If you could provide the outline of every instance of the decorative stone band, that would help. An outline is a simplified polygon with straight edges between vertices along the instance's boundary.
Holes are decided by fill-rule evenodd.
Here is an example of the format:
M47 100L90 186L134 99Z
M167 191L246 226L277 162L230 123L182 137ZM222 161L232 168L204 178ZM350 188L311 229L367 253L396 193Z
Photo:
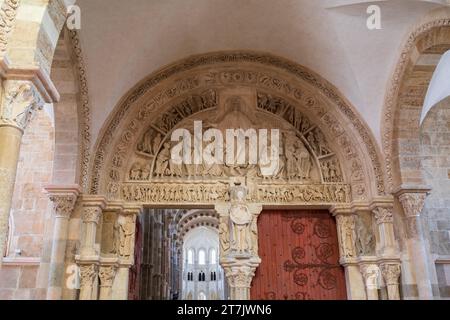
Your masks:
M0 107L0 125L9 125L17 127L21 130L25 130L37 110L41 110L43 106L44 102L34 84L29 81L8 80L4 82L4 93Z
M170 203L209 203L226 202L230 200L229 195L229 186L225 183L163 183L155 182L151 184L137 184L127 183L116 187L121 190L120 195L120 199L124 201L137 203L156 204L161 203L165 204ZM261 184L254 190L250 190L246 201L267 204L275 203L322 204L327 203L331 204L340 203L347 203L351 202L351 186L344 184L328 184L306 185L302 184L296 185L289 184L273 186Z
M8 43L8 39L11 32L12 31L17 14L17 10L20 4L20 0L4 0L0 8L0 54L3 56L6 52Z

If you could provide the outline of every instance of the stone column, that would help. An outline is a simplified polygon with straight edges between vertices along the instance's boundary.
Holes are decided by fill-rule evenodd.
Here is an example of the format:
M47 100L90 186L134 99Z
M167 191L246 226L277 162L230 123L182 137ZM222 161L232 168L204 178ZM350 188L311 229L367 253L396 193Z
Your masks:
M344 266L347 292L347 298L350 300L366 300L367 298L364 284L357 260L356 247L355 217L352 213L351 208L345 207L334 207L331 211L336 218L337 226L337 231L339 246L340 260L340 264Z
M80 265L80 277L81 275L80 284L80 295L79 300L96 300L97 293L95 292L96 288L96 284L98 280L98 265L95 263L90 263L90 264L86 262L86 264Z
M115 236L119 239L115 239L117 246L117 253L119 261L119 265L113 286L112 299L117 300L128 300L129 270L134 263L135 234L136 230L136 217L142 211L142 207L124 207L123 211L119 214L117 223L118 227L118 232Z
M262 261L258 255L258 240L257 219L262 210L262 205L258 204L246 204L247 192L247 188L243 186L237 185L231 187L230 192L231 200L231 204L220 204L215 207L220 216L219 234L220 240L220 263L224 270L230 289L230 298L233 300L249 300L251 285L256 269Z
M111 300L112 298L112 292L113 284L116 274L117 270L117 266L114 264L106 264L102 263L100 266L99 271L100 287L99 300Z
M62 296L63 285L65 269L65 255L68 232L69 219L73 211L80 191L78 186L69 186L65 187L53 186L48 186L45 189L48 194L50 199L53 203L55 219L54 218L53 236L48 283L47 298L49 300L60 300Z
M420 215L423 209L429 189L421 192L417 192L406 190L402 190L397 193L399 199L401 203L406 217L407 237L407 242L410 249L411 256L414 257L413 262L413 267L418 288L419 299L425 300L429 300L433 299L433 294L428 263L430 257L427 255L423 233L421 219Z
M373 208L373 210L378 228L379 238L379 253L383 256L391 257L393 256L397 256L398 253L395 238L393 221L394 223L393 214L393 208L391 204L386 206L377 206Z
M400 263L396 262L386 262L381 264L381 272L387 287L388 297L389 300L400 300L399 283L399 279L401 272L401 267Z
M378 290L379 286L378 287L380 271L378 265L376 264L361 264L360 267L361 273L364 279L365 285L366 286L367 300L379 300Z
M43 107L43 100L33 84L28 81L5 80L2 84L2 97L0 105L0 254L0 267L6 241L9 216L11 208L12 196L14 188L17 167L22 137L25 130L35 112Z
M81 249L80 255L82 259L90 259L93 257L98 257L100 253L95 247L96 243L96 236L97 228L102 212L106 205L106 203L103 197L95 196L83 196L83 212L82 216L83 228L82 238Z

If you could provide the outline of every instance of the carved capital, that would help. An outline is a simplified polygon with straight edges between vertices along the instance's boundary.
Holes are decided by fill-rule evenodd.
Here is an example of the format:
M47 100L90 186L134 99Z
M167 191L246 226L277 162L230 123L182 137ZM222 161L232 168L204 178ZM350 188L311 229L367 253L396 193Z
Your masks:
M98 274L98 266L95 264L90 264L88 265L80 265L80 275L81 279L80 280L81 288L87 289L92 287L94 283L94 281Z
M388 286L391 285L398 285L399 281L398 282L401 272L401 265L398 263L383 263L381 266L381 272L385 281Z
M378 207L373 210L377 224L389 223L393 223L393 210L392 208L382 207Z
M116 266L100 266L99 271L100 286L105 287L112 287L114 279L116 274L117 268Z
M102 210L100 207L84 207L82 216L83 222L88 223L90 222L98 224Z
M52 201L55 215L59 218L70 218L71 215L74 209L77 198L77 195L73 194L69 194L63 195L64 194L56 195L54 194L49 196L50 201Z
M419 217L423 209L427 195L426 193L404 193L399 196L399 200L401 203L405 213L406 217L409 218Z
M11 125L17 127L22 130L25 130L33 117L37 110L41 110L43 106L44 102L41 96L34 85L28 81L6 80L4 84L4 93L0 108L0 124L7 125Z
M256 267L250 266L232 266L230 267L225 267L224 270L228 280L228 282L231 288L250 289L252 281L256 271ZM239 299L239 296L234 298Z
M360 266L360 270L365 282L367 288L369 289L373 289L378 287L378 281L380 274L380 270L377 264L364 264Z

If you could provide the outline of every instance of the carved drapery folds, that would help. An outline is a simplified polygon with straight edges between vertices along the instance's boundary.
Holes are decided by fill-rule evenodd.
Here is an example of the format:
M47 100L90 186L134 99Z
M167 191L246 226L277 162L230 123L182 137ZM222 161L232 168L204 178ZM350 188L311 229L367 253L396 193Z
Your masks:
M134 240L136 224L136 216L131 214L120 214L114 226L114 239L113 252L117 254L120 259L127 261L132 261L134 253Z
M352 259L356 258L356 251L355 242L356 238L355 225L355 217L352 215L337 214L336 218L337 222L338 234L340 253L341 259L345 261L345 260Z
M44 102L36 88L30 81L8 80L4 82L4 93L0 109L0 124L15 126L21 130L25 130L34 115L36 111L42 109Z

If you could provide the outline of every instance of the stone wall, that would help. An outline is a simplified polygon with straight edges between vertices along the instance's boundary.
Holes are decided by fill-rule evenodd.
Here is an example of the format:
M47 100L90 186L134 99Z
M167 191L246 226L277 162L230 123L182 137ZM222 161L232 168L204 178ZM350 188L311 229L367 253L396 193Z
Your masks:
M40 259L43 250L43 238L45 231L45 224L50 206L48 198L44 193L43 187L51 182L52 176L54 152L54 128L52 120L47 112L41 110L33 121L23 137L13 199L13 208L11 212L10 227L10 236L8 240L8 250L0 274L0 299L45 299L45 289L37 289L37 278Z
M422 169L425 180L433 189L425 204L424 214L424 223L429 232L427 234L430 247L431 256L437 261L436 265L437 283L439 287L441 298L450 298L450 98L447 98L432 110L426 119L422 127L421 134ZM433 260L430 264L434 264Z

